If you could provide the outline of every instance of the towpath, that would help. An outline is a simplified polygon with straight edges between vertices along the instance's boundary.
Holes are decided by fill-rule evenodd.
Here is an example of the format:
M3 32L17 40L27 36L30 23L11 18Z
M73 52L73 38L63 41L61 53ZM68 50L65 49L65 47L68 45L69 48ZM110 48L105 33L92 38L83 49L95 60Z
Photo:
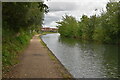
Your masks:
M12 69L10 72L5 75L6 78L10 78L8 77L15 78L60 78L67 77L69 76L67 71L65 71L65 69L57 62L56 64L56 61L52 60L49 55L50 53L50 52L46 47L41 44L43 43L40 43L40 40L39 35L35 35L31 40L29 45L27 49L24 51L20 59L20 63L18 64L13 68Z

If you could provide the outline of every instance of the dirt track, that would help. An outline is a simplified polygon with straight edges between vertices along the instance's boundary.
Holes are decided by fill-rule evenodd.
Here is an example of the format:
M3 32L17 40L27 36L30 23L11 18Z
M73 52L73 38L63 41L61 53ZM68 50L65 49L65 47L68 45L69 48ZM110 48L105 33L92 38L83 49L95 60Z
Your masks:
M8 77L17 78L63 78L63 76L66 77L70 76L68 75L70 74L66 71L65 71L64 67L63 67L57 62L52 60L48 54L49 52L50 54L50 51L40 43L40 39L37 37L40 35L37 35L33 37L33 40L32 38L28 47L24 52L21 57L20 62L20 63L15 66L10 72L5 75L5 78L10 78Z

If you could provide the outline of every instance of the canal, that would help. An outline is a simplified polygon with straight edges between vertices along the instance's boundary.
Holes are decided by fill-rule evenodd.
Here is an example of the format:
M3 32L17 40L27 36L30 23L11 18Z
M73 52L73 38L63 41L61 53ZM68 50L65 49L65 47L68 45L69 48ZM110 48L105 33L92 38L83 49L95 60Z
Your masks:
M118 49L120 49L118 46L114 45L102 44L98 44L98 43L82 41L74 39L66 38L62 38L59 33L52 33L54 34L49 34L41 36L42 40L46 43L47 46L59 60L72 75L76 78L116 78L118 75Z

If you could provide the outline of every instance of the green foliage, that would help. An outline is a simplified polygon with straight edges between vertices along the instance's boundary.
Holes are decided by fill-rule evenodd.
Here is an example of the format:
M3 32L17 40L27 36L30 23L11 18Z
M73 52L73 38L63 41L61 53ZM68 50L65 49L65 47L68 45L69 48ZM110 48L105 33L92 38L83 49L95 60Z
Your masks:
M2 22L3 26L2 31L2 61L3 71L7 71L9 67L10 66L11 66L17 63L18 62L17 57L22 50L27 46L31 38L34 34L35 33L41 31L39 30L42 25L42 22L44 17L44 13L46 13L48 12L48 8L47 5L43 4L43 2L3 2L2 5Z
M43 19L44 15L44 12L47 12L47 8L49 8L44 4L42 3L44 2L30 2L32 3L28 2L4 2L3 4L2 2L3 9L3 13L2 11L3 15L2 18L3 22L10 26L11 27L4 26L4 28L7 28L12 29L17 32L19 32L20 28L28 29L29 28L33 29L33 27L37 27L35 26L39 25L39 28L42 24Z
M104 41L105 33L106 35L104 28L100 26L99 26L97 27L96 27L94 32L93 39L100 42L103 41Z
M27 32L23 30L21 30L20 33L20 35L15 37L11 35L13 35L14 34L9 34L9 36L6 36L9 38L5 39L3 37L3 41L2 44L3 42L2 51L2 59L3 71L7 71L9 68L9 66L11 66L17 63L18 63L17 57L20 52L21 51L28 45L30 38L31 40L32 34L31 35L29 34L28 36L28 32ZM10 30L9 32L11 32Z
M76 19L74 17L66 15L67 16L63 17L63 21L59 22L56 23L61 24L57 27L59 27L59 31L63 36L70 37L77 37L77 31L78 25Z
M112 3L108 3L106 7L107 8L107 12L102 14L99 18L98 16L98 24L96 26L95 31L94 29L95 33L93 35L93 39L98 41L98 40L99 39L100 42L101 41L107 43L120 43L116 40L118 40L118 36L120 35L119 30L120 32L120 27L118 26L119 22L118 23L119 16L118 18L119 14L118 13L120 9L118 9L119 5L119 2L110 2ZM102 38L98 38L96 36L100 37L101 35ZM101 29L98 28L101 26ZM97 30L97 34L96 32Z
M56 22L60 25L56 26L59 28L59 34L60 32L61 36L70 37L80 38L86 40L92 40L105 43L120 43L119 41L120 39L120 26L118 26L119 22L120 15L120 11L119 6L120 8L120 2L109 2L106 7L107 11L102 13L100 16L95 16L97 15L90 16L90 18L89 18L85 15L82 16L81 21L76 21L74 17L66 15L65 18L64 16L61 22Z

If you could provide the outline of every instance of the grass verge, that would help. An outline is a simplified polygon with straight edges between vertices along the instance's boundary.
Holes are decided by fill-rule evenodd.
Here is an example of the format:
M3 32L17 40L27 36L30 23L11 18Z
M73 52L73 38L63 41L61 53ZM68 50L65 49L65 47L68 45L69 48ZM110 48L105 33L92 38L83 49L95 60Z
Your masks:
M27 45L28 47L29 42L33 35L34 34L29 34L29 33L23 30L22 30L17 34L11 31L7 32L8 31L3 31L4 35L3 33L2 48L2 73L5 74L5 73L10 71L11 68L15 65L19 63L19 56L22 54L20 54L25 48L26 50Z
M40 43L49 51L48 54L51 59L54 63L58 72L60 72L64 79L65 78L70 78L68 79L72 78L73 78L73 77L64 66L57 58L47 46L40 37Z
M54 33L58 33L56 32L42 32L41 35L44 35Z

